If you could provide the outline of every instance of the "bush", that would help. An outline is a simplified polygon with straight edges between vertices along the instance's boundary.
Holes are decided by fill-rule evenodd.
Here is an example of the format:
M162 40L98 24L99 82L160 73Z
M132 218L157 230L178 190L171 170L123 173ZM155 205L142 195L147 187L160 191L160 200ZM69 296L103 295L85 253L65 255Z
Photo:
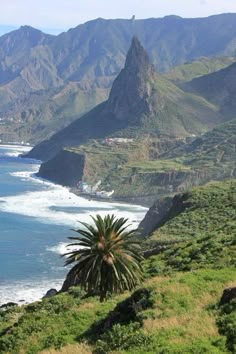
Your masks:
M44 343L44 348L54 347L55 349L59 349L66 344L66 342L65 338L60 335L54 334L53 335L49 335L49 336L45 338Z
M151 336L147 335L140 329L140 325L137 323L130 323L129 325L123 326L119 324L113 326L111 330L106 333L105 332L97 342L96 347L94 353L99 354L104 354L114 350L126 350L131 348L136 347L140 348L145 347L150 344L151 340Z
M222 306L217 320L217 324L219 329L219 333L226 336L226 345L227 349L233 353L236 353L236 300L234 300L228 304Z

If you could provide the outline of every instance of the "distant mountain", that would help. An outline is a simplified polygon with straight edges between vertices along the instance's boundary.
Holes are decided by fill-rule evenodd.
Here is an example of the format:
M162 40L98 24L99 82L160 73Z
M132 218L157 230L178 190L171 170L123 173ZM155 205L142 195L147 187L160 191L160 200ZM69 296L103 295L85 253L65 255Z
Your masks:
M111 135L133 138L144 135L181 137L200 133L206 130L225 120L217 113L215 107L203 99L198 96L184 92L172 83L156 73L153 66L150 62L147 54L137 38L138 37L134 37L126 59L125 66L114 82L108 100L96 107L91 111L71 124L66 128L56 134L48 141L44 141L33 149L28 156L45 160L49 159L52 157L64 147L78 146L85 143L90 139L104 138Z
M202 77L193 79L190 83L189 82L187 88L192 88L193 91L200 94L212 103L217 104L221 113L232 118L236 118L236 62L227 67L221 70Z
M236 62L236 57L217 57L213 58L207 57L201 57L199 59L179 65L174 67L166 73L165 72L164 77L178 84L188 82L196 78L204 76L218 71L227 67Z
M21 76L22 70L24 71L29 66L35 64L34 70L37 72L37 66L39 67L40 58L35 55L40 47L44 47L46 53L46 48L53 36L47 35L40 31L29 26L23 26L18 30L16 30L0 37L0 81L1 85L6 84L17 78ZM37 78L37 83L39 88L40 74ZM46 88L48 86L43 86L43 82L41 82L41 89L42 87ZM46 67L46 61L44 67Z
M24 26L17 30L0 37L0 118L2 119L0 129L0 139L5 140L19 139L28 140L34 143L48 137L89 110L93 107L107 98L113 81L123 67L127 50L134 31L144 44L152 61L159 72L165 71L178 64L191 61L200 57L227 56L234 56L236 52L235 36L236 32L236 14L224 14L200 19L184 19L174 16L169 16L159 19L137 20L134 26L132 20L110 20L98 19L86 23L57 36L47 35L29 26Z

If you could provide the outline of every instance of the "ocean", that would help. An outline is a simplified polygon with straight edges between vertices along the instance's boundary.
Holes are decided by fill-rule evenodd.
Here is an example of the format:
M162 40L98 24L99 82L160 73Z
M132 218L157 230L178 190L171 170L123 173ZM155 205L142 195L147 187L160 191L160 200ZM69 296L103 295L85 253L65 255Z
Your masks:
M23 159L17 156L26 151L28 147L0 145L0 305L7 302L28 303L40 299L50 287L59 290L68 271L64 266L64 258L60 256L66 252L69 241L66 237L78 235L71 229L80 227L79 221L90 222L90 215L98 214L103 215L110 213L128 218L135 228L144 216L147 209L140 206L89 200L74 195L66 188L35 177L35 173L39 170L39 162L31 159Z

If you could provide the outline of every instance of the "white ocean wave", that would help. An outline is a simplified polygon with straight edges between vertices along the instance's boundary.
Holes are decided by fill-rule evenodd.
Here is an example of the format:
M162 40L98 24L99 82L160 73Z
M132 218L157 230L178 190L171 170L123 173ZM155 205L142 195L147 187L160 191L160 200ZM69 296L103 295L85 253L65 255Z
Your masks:
M4 155L11 157L18 157L21 152L17 151L13 151L11 152L6 152Z
M30 151L32 148L32 146L20 145L13 145L15 144L10 145L4 144L0 144L0 148L12 150L26 151Z
M5 151L4 154L4 155L9 156L16 157L23 153L30 151L32 148L31 146L15 145L0 145L0 149Z
M48 188L13 196L4 197L0 198L0 211L4 212L8 212L35 218L44 223L51 223L61 225L67 225L71 227L78 226L78 220L81 221L90 222L90 215L94 215L98 213L103 216L108 213L112 213L119 217L123 216L129 219L133 227L136 227L145 215L147 208L139 206L131 206L126 204L103 202L84 199L70 192L68 188L53 184L53 183L36 178L33 176L32 171L22 171L14 173L14 176L25 179L28 178L33 181L31 182L43 184ZM36 165L31 168L36 170ZM68 209L73 208L73 213Z
M20 304L30 303L34 301L40 300L46 293L49 289L54 288L60 290L63 283L64 279L58 279L54 280L46 279L42 279L35 281L19 281L12 283L8 284L0 285L0 305L4 304L8 302L14 302Z
M17 177L27 179L31 179L33 183L34 182L43 183L43 181L39 179L35 178L34 174L38 172L39 170L40 165L38 164L33 164L29 166L32 169L29 171L22 171L12 172L8 174L15 177Z
M47 247L46 250L52 252L56 253L60 255L66 254L67 253L71 251L76 249L76 247L74 246L69 246L68 247L69 243L61 242L60 243L56 245L51 247Z

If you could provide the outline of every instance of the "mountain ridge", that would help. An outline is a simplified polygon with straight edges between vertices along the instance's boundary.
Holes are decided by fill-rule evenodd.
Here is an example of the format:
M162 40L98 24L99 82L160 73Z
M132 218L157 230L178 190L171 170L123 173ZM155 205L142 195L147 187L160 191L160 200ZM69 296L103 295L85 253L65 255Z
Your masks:
M131 20L110 20L98 19L79 26L57 36L48 35L27 26L13 32L0 37L0 43L9 40L8 49L1 43L0 64L1 78L0 101L0 116L6 120L5 128L0 130L0 139L6 141L18 139L28 141L34 144L40 141L43 136L48 137L67 124L107 98L112 82L123 66L130 39L135 32L140 39L144 43L151 60L159 71L166 71L175 65L204 56L216 56L235 55L236 47L234 42L236 14L228 14L199 19L186 19L171 17L159 19L135 20L135 31ZM65 88L73 83L77 84L77 89L73 91L75 95L70 110L67 106L64 112L63 100L70 100L70 96L64 95L61 102L54 102L54 91L65 93ZM55 122L58 116L57 108L58 104L61 113L56 126ZM31 99L31 95L37 95L37 101ZM28 33L32 34L32 44L29 40ZM101 97L99 90L103 90L105 94ZM13 36L18 36L16 41L11 40ZM90 94L95 95L95 99L90 99ZM36 30L38 43L34 38ZM49 99L44 101L47 94Z

